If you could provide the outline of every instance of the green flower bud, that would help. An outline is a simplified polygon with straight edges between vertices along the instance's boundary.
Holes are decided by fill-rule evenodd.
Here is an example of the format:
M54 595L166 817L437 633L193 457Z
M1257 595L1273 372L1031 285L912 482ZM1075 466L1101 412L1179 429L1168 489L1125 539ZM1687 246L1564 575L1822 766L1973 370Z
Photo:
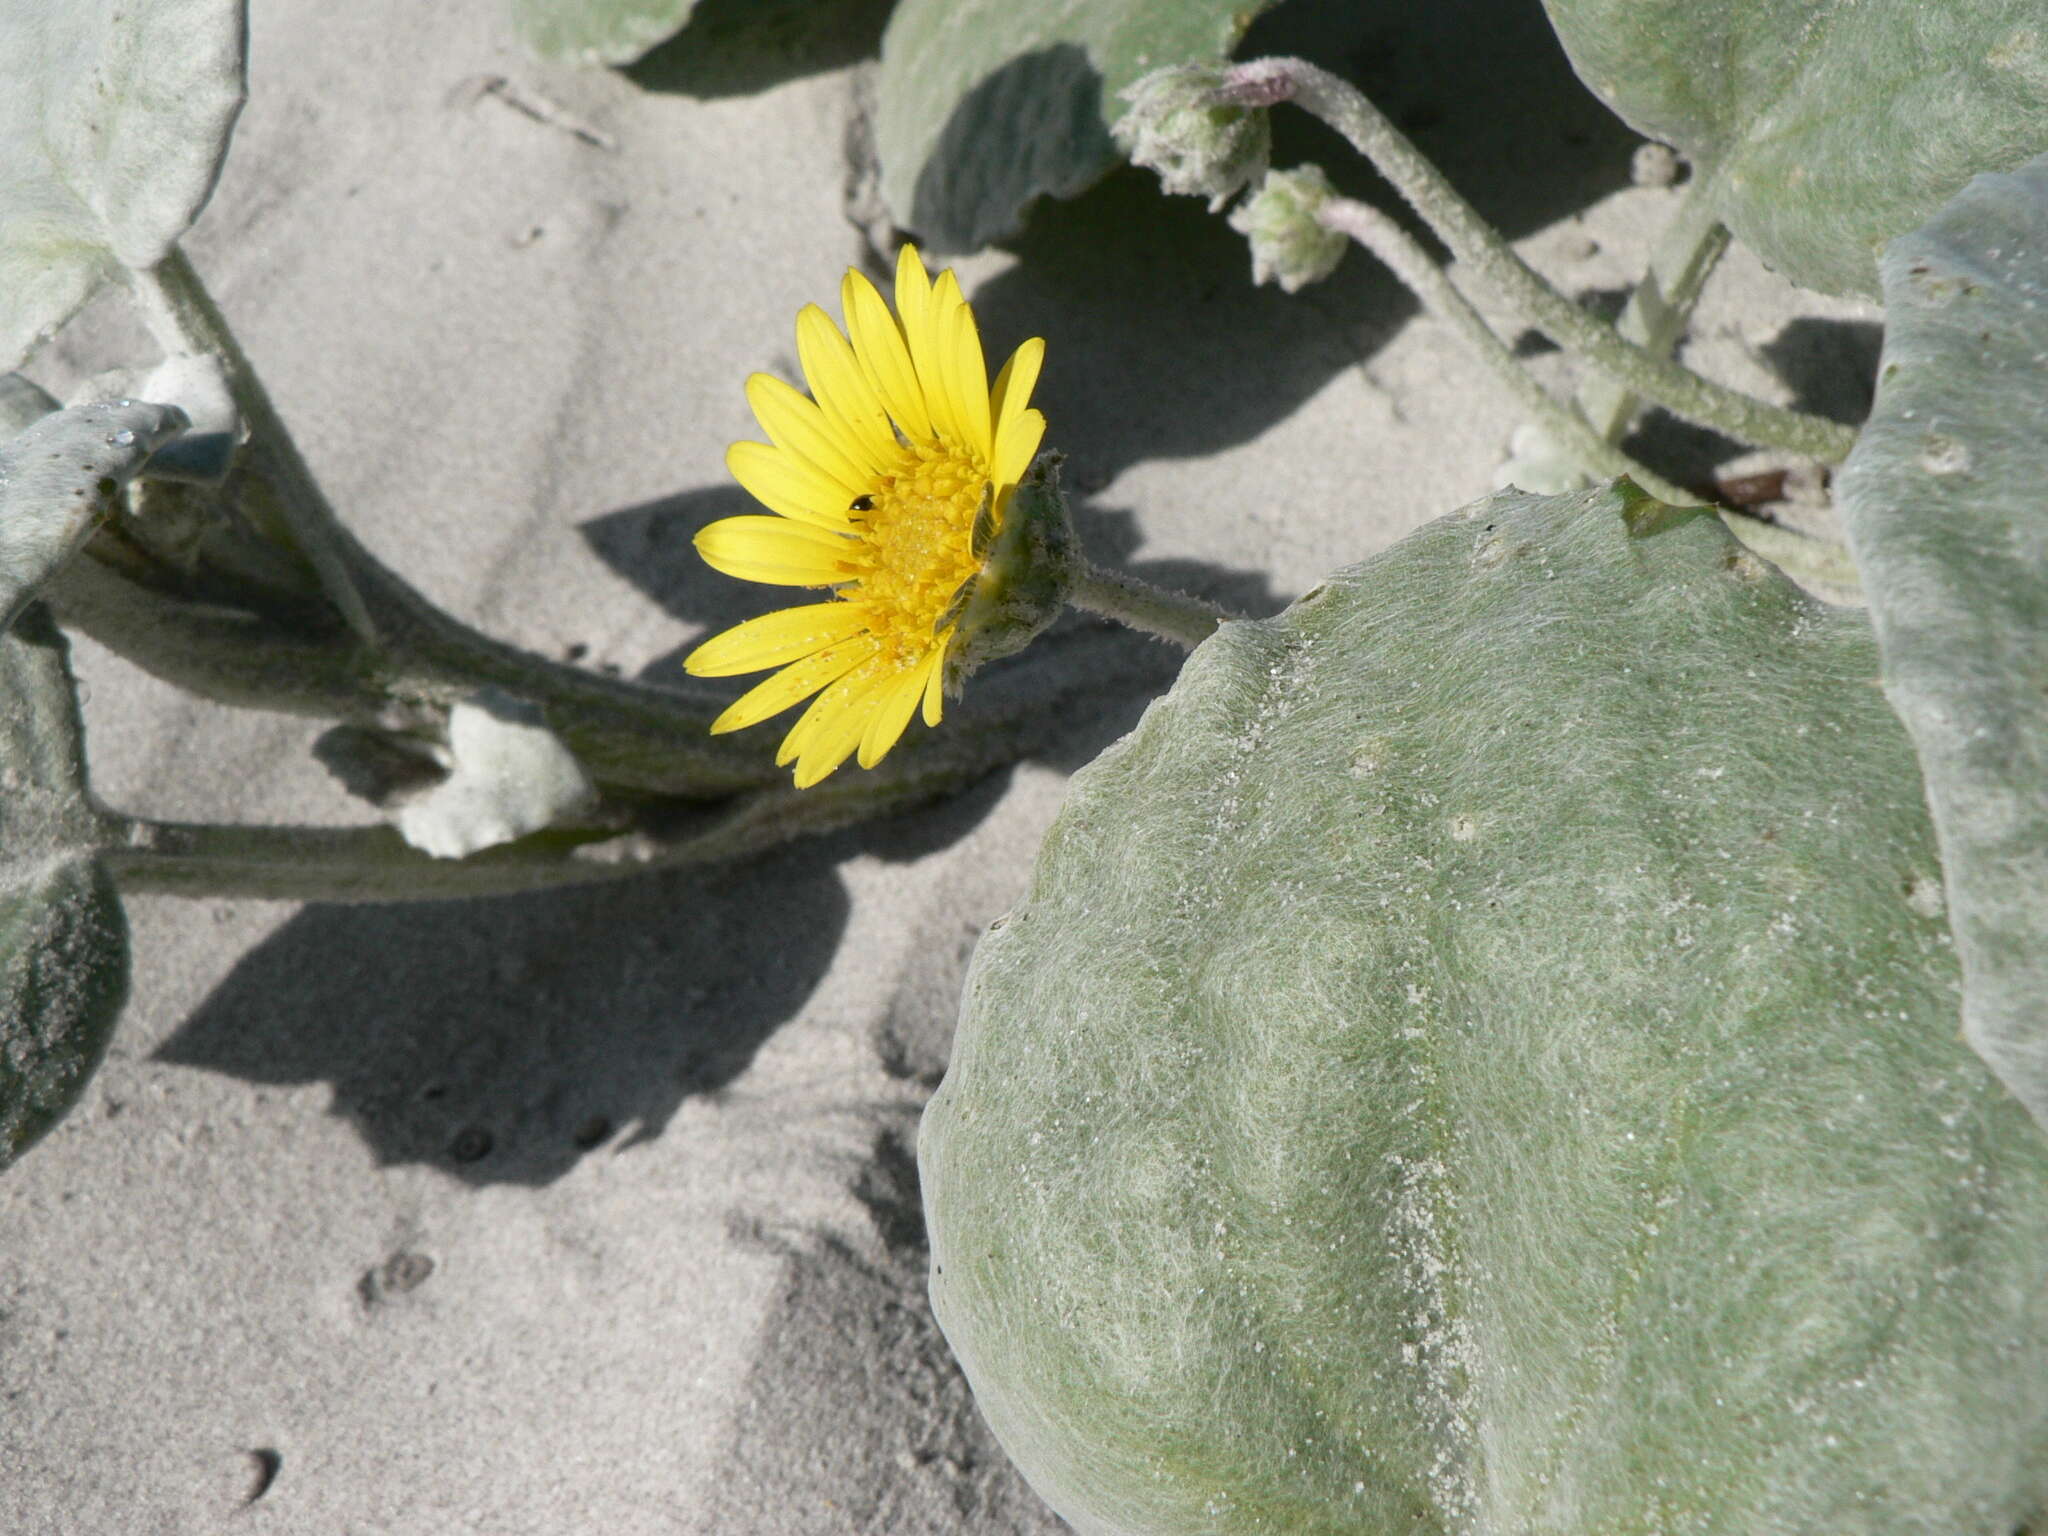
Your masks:
M1344 254L1348 237L1318 221L1318 210L1335 192L1321 168L1310 163L1290 170L1267 172L1257 191L1227 217L1231 226L1250 240L1255 283L1274 282L1290 293L1330 275Z
M1188 65L1163 68L1140 79L1121 94L1131 105L1112 131L1118 144L1134 164L1155 170L1169 193L1208 196L1212 213L1220 210L1225 202L1264 173L1269 163L1270 133L1266 111L1231 104L1221 98L1225 72L1216 67Z

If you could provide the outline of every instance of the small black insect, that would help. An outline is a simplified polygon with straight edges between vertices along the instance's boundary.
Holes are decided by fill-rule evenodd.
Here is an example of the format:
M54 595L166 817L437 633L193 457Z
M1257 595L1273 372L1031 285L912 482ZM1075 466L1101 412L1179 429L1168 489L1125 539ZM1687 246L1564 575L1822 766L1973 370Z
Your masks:
M855 512L868 512L874 510L875 504L873 496L864 494L855 498L850 505L849 510Z

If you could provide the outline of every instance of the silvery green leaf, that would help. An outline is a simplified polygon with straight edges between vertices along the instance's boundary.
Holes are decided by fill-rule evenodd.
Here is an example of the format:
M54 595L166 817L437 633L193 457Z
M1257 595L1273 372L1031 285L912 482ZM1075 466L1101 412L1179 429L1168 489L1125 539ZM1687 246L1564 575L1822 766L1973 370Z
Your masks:
M449 722L449 777L399 810L397 828L408 843L438 858L457 858L537 832L588 806L594 798L594 787L571 751L546 727L537 709L493 691L460 702L452 709Z
M920 1135L936 1313L1005 1449L1077 1532L1165 1536L2013 1535L2048 1509L2048 1143L1956 1032L1960 979L1941 910L1940 868L1911 742L1877 687L1878 652L1866 615L1811 600L1735 542L1711 513L1663 507L1621 487L1552 498L1496 495L1333 577L1276 619L1224 625L1130 736L1076 776L1022 901L978 946L949 1070Z
M101 281L123 266L142 269L161 261L210 196L243 95L244 7L240 0L0 0L0 366L11 366L78 308Z
M1883 652L1886 689L1917 747L1945 867L1949 917L1964 971L1963 1029L1970 1042L2043 1124L2048 1127L2048 155L2013 174L1978 176L1924 228L1891 243L1882 264L1888 318L1875 407L1840 478L1840 505Z
M61 409L60 402L21 373L9 372L0 375L0 442L6 441L47 415Z
M1721 219L1771 264L1799 283L1828 292L1877 294L1877 256L1885 242L1922 224L1976 172L2010 170L2048 146L2048 28L2037 0L1547 0L1545 5L1581 78L1633 127L1686 153Z
M69 1110L104 1054L129 985L126 922L111 881L91 852L95 821L87 798L80 726L64 641L37 606L0 637L0 1169L5 1167Z
M900 0L883 39L875 131L883 197L896 221L938 251L968 251L1016 230L1030 204L1040 195L1071 196L1086 188L1118 160L1109 129L1126 107L1117 93L1157 66L1225 59L1254 18L1274 0L1113 0L1082 6L1017 5L1001 0Z
M176 354L151 368L117 367L89 376L73 390L66 404L110 404L141 400L178 407L189 423L182 434L159 449L148 461L146 473L154 478L217 486L224 478L246 433L221 357L209 354Z
M148 462L147 473L157 478L216 485L224 480L247 430L234 399L222 358L209 354L179 354L166 359L143 380L137 394L141 399L175 406L183 412L189 424L181 435L160 447Z
M616 65L630 63L685 27L697 0L510 0L512 22L530 47L544 58L589 65Z
M185 417L176 407L124 401L80 406L44 416L0 447L0 632L4 630L50 576L73 555L110 511L122 486L143 468L150 455L184 429Z

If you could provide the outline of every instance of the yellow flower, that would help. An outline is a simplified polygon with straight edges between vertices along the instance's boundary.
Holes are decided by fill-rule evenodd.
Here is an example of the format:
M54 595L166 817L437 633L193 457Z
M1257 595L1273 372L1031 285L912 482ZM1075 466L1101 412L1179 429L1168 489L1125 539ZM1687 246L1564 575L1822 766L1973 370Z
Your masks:
M817 783L857 752L860 766L872 767L895 745L920 706L927 726L938 725L964 599L1044 433L1044 418L1026 404L1043 362L1043 339L1024 341L990 386L975 320L950 269L931 282L913 246L903 246L896 270L896 315L864 275L849 270L842 286L845 335L817 305L797 316L798 355L811 397L767 374L748 379L747 398L770 443L736 442L726 456L731 474L775 516L736 516L706 526L694 541L705 562L728 575L762 583L832 589L829 599L751 619L704 642L684 662L689 673L714 677L781 668L731 705L710 727L717 734L758 723L816 694L780 745L777 764L793 763L799 789Z

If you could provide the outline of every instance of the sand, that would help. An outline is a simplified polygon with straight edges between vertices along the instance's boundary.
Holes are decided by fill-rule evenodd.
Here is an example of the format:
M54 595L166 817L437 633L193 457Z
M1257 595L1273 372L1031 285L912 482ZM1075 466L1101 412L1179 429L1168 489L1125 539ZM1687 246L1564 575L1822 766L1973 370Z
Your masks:
M110 1059L72 1118L0 1182L0 1530L12 1536L229 1532L354 1536L575 1533L1035 1533L1061 1530L984 1431L927 1309L912 1137L945 1061L958 985L978 932L1018 897L1065 785L1172 677L1163 648L1100 635L1114 703L1063 729L1058 747L933 810L728 868L559 895L414 908L134 899L135 992ZM743 376L794 367L793 315L876 255L850 154L868 65L839 57L755 93L709 99L526 58L495 7L254 0L250 100L219 192L188 243L336 504L379 556L460 617L533 649L660 677L694 638L766 603L694 560L693 530L749 504L721 469L726 443L753 434ZM1257 612L1487 491L1519 414L1479 367L1362 255L1298 298L1250 288L1242 243L1200 207L1127 172L1075 203L1042 209L1015 245L958 262L992 348L1046 335L1045 406L1093 553ZM1472 197L1569 291L1614 295L1634 275L1675 194L1628 183L1632 136L1571 83L1534 6L1468 3L1428 23L1327 32L1284 10L1264 33L1363 78ZM367 820L309 753L316 725L195 703L81 642L95 779L110 803L158 815L263 821ZM1715 278L1690 355L1717 376L1777 398L1848 411L1873 347L1869 312L1801 296L1738 252ZM119 305L102 303L39 366L56 386L138 347ZM1670 472L1707 475L1732 446L1667 429L1651 436ZM1335 161L1331 141L1292 124L1282 148Z

